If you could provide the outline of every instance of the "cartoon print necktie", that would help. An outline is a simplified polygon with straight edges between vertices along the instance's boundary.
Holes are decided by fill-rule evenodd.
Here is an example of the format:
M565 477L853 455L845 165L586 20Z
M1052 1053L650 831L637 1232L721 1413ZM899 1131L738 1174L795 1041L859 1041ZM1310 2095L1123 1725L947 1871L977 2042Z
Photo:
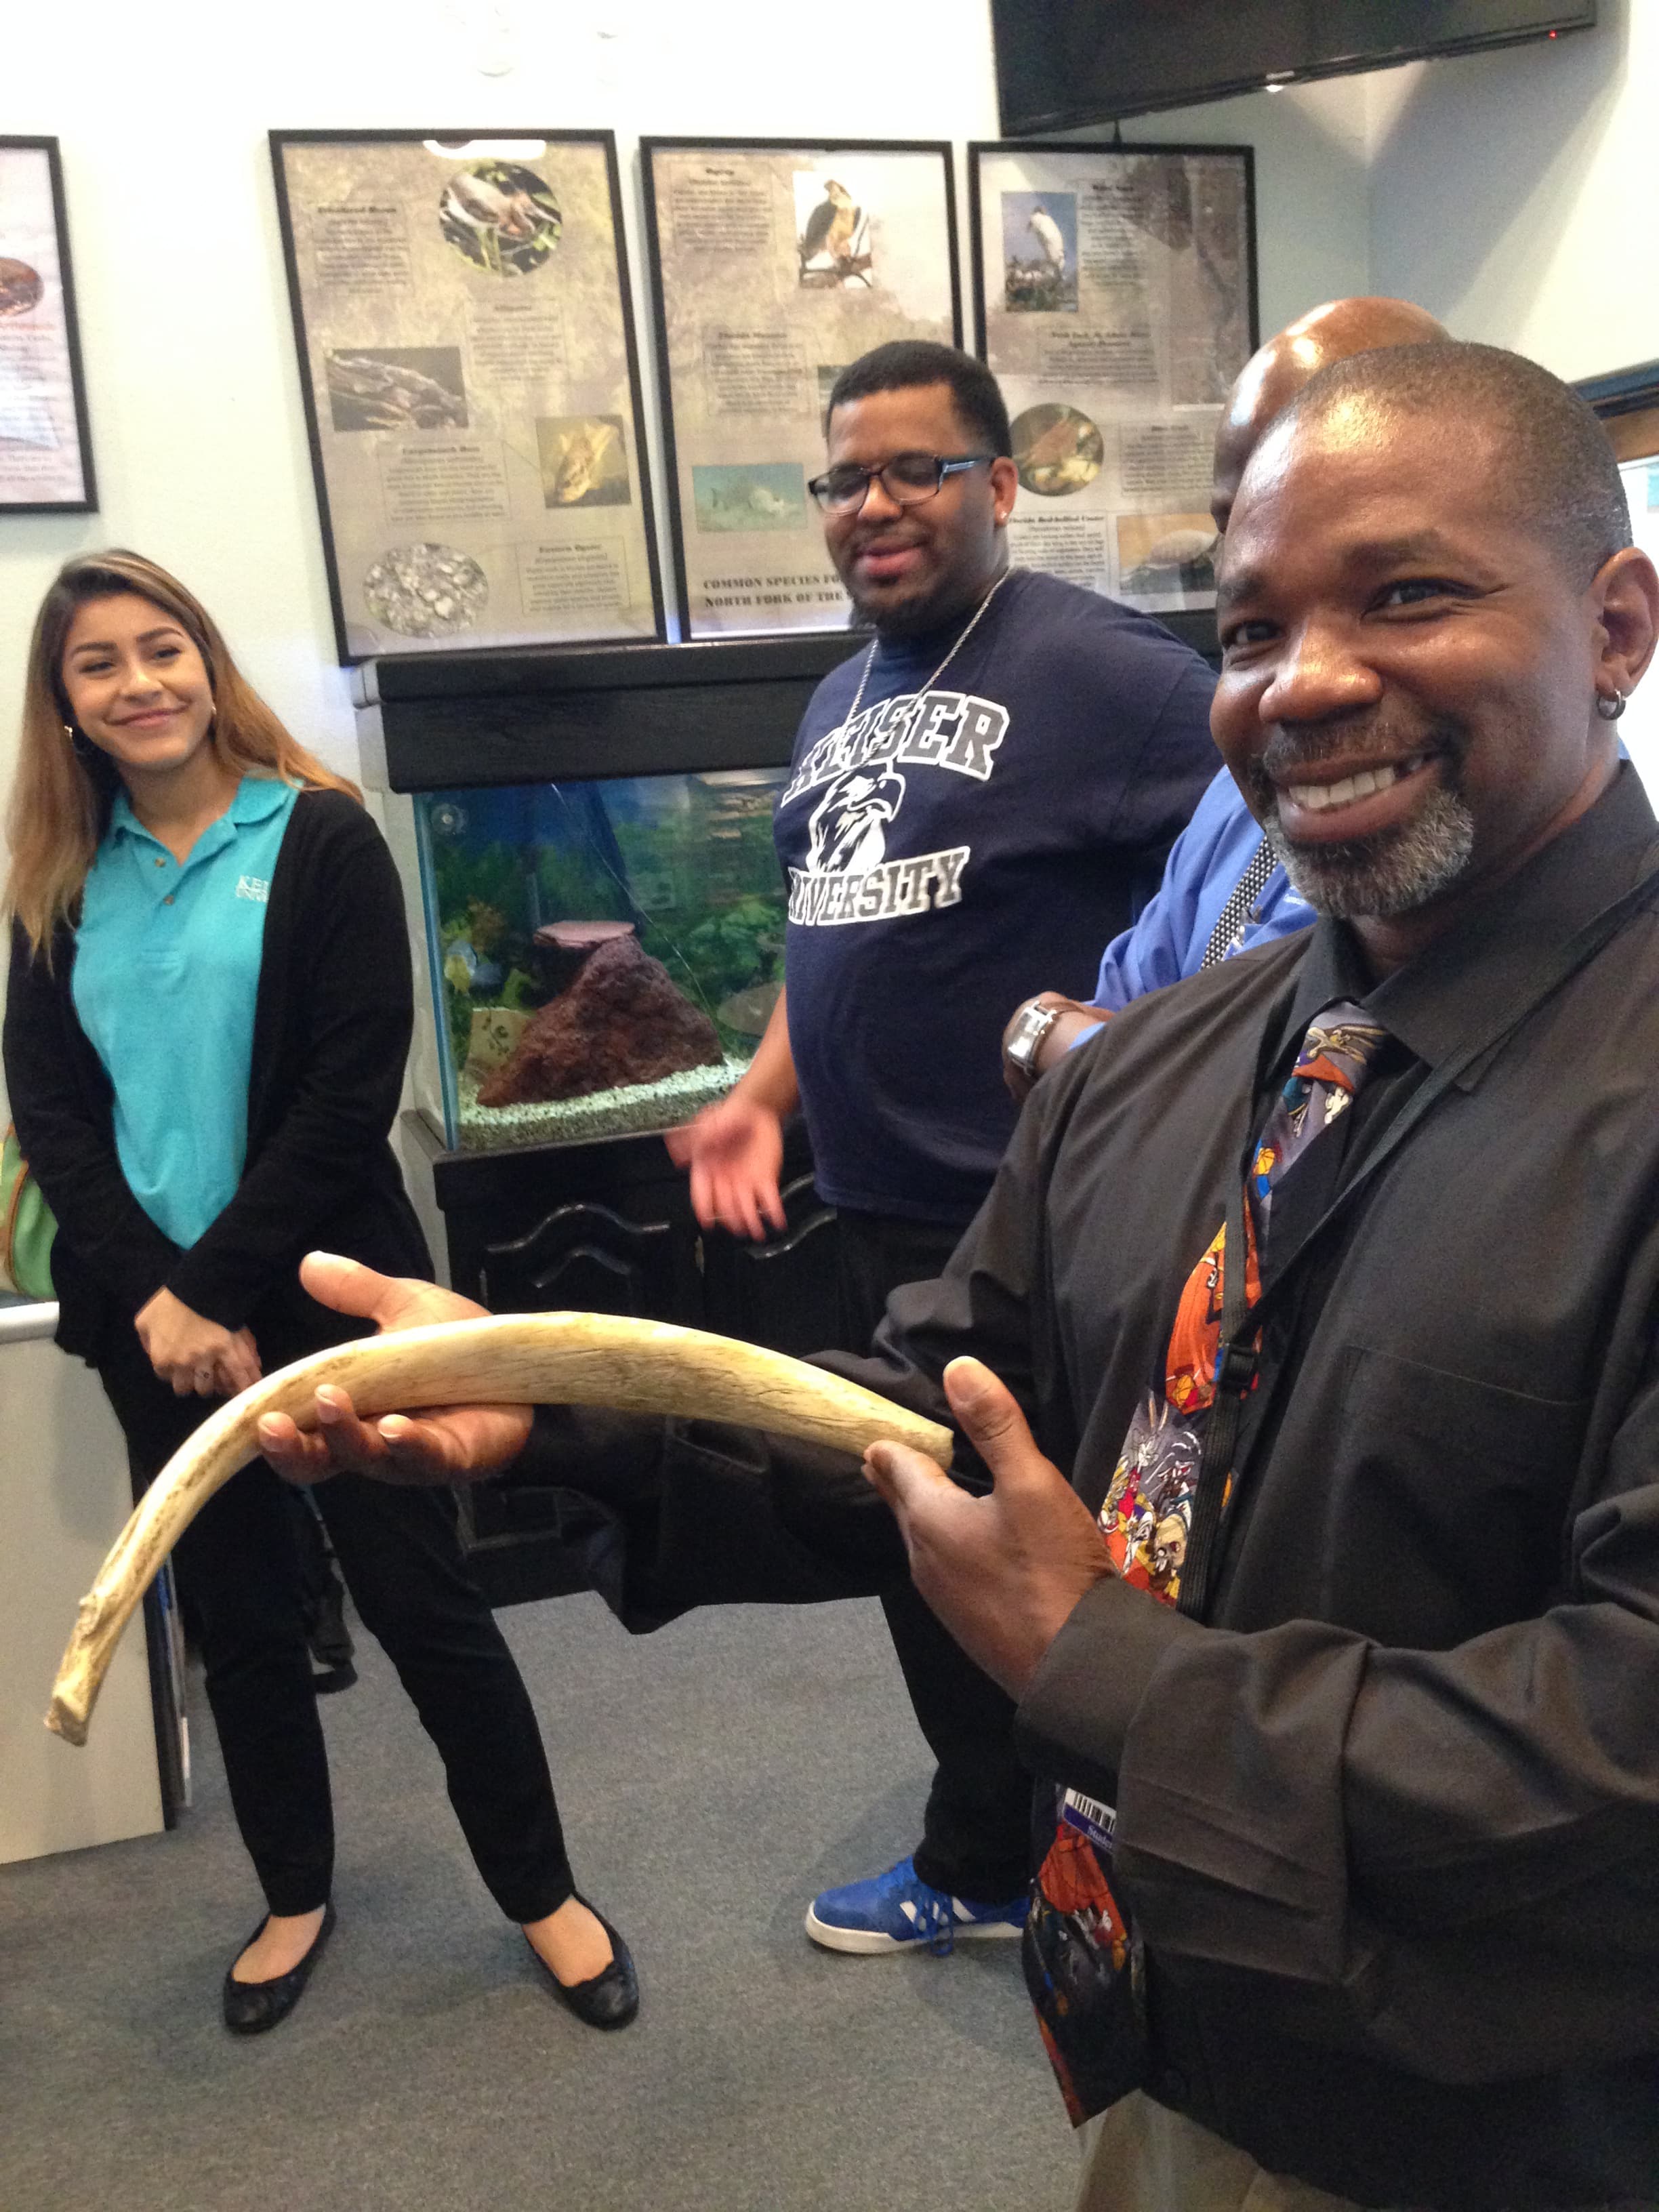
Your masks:
M1046 2047L1074 2122L1079 2123L1134 2087L1140 2041L1134 1938L1109 1881L1115 1811L1075 1790L1058 1796L1054 1836L1040 1869L1024 1947L1025 1976ZM1219 1359L1226 1233L1223 1224L1184 1284L1165 1358L1163 1391L1150 1389L1131 1423L1099 1519L1115 1569L1123 1579L1173 1606L1179 1597L1207 1416L1214 1401ZM1388 1033L1346 999L1323 1007L1309 1026L1291 1072L1263 1127L1248 1170L1244 1216L1247 1300L1253 1308L1260 1296L1258 1253L1265 1243L1273 1193L1286 1172L1350 1106Z
M1168 1349L1162 1397L1152 1392L1131 1425L1100 1518L1121 1572L1173 1603L1179 1597L1179 1559L1170 1560L1166 1542L1157 1563L1136 1557L1148 1507L1157 1503L1156 1522L1174 1539L1171 1515L1190 1526L1192 1494L1202 1449L1201 1419L1213 1403L1219 1354L1226 1240L1224 1224L1192 1271L1183 1286ZM1293 1067L1259 1138L1246 1178L1246 1297L1252 1308L1260 1296L1259 1254L1265 1243L1274 1191L1284 1176L1350 1105L1388 1034L1351 1000L1339 1000L1322 1008L1310 1023ZM1149 1481L1157 1496L1135 1505L1130 1492L1146 1489Z

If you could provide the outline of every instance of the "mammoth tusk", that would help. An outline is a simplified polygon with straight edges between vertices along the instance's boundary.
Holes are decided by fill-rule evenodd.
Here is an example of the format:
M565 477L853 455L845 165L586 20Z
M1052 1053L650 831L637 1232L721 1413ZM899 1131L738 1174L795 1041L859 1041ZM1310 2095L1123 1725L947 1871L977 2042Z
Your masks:
M55 1683L46 1726L76 1746L85 1742L92 1708L123 1628L176 1541L211 1495L258 1454L257 1424L267 1413L286 1413L303 1426L314 1425L313 1395L319 1384L339 1385L364 1416L475 1402L586 1403L637 1413L730 1421L789 1435L857 1455L878 1439L906 1443L948 1468L951 1432L857 1385L766 1348L666 1323L580 1312L453 1322L356 1340L298 1361L263 1379L212 1413L167 1462L137 1505L83 1601Z

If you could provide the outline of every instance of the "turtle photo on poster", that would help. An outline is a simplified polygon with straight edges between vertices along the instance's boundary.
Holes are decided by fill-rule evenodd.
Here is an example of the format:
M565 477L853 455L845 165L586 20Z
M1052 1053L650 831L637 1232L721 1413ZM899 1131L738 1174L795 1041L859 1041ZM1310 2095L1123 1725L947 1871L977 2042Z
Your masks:
M614 142L609 132L567 131L479 137L453 131L273 132L271 149L301 376L339 654L348 663L380 653L662 638L665 630Z

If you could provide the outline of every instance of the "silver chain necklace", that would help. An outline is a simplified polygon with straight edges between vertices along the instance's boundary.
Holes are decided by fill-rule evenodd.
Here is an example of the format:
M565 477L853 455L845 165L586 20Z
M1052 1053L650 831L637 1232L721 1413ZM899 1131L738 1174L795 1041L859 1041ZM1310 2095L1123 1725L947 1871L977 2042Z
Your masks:
M921 689L922 694L932 690L978 623L1002 585L1012 573L1012 569L1006 569L997 578L933 674ZM852 706L842 725L843 729L849 727L857 716L876 653L881 641L878 637L873 640L866 653Z

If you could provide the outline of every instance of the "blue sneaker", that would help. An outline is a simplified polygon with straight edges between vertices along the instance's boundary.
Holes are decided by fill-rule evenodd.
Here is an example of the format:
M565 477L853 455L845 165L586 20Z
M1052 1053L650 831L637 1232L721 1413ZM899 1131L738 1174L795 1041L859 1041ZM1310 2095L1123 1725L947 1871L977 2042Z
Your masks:
M1029 1901L1025 1892L997 1904L978 1904L954 1897L927 1884L915 1874L913 1858L908 1857L881 1875L820 1893L808 1908L805 1923L809 1937L822 1947L847 1953L871 1954L924 1948L938 1957L950 1954L957 1940L1014 1940L1022 1935Z

